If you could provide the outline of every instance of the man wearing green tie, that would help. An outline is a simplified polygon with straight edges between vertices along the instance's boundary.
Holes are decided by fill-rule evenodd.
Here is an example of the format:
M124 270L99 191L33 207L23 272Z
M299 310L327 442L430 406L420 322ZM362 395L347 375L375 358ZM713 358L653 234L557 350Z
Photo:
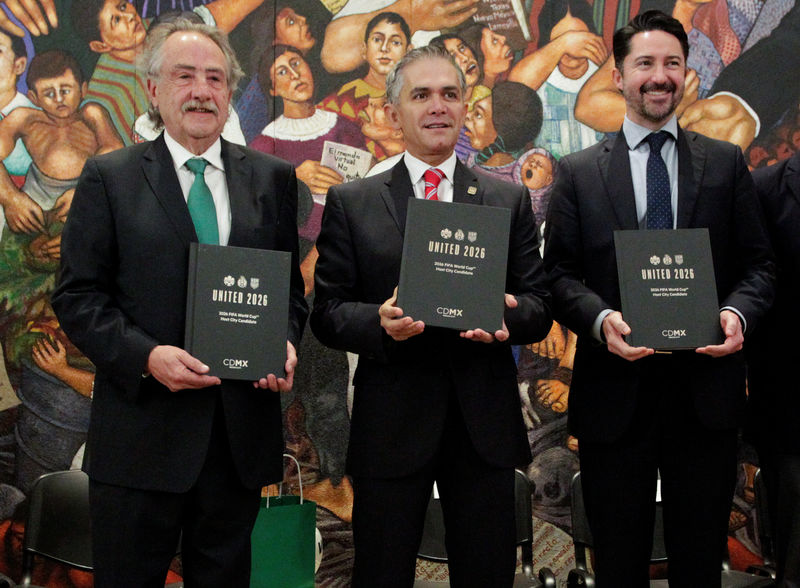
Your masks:
M52 300L63 329L97 367L85 469L89 476L96 587L162 586L180 536L185 584L199 586L249 586L250 534L258 510L261 487L282 478L282 434L279 392L291 390L298 344L307 314L298 262L296 221L297 185L292 165L219 139L229 111L231 95L242 73L225 35L214 28L179 19L151 29L141 62L146 71L151 120L165 130L156 140L90 159L84 167L63 234L61 280ZM189 245L194 242L288 251L292 256L288 342L285 374L266 374L256 382L222 380L208 373L210 368L182 349Z

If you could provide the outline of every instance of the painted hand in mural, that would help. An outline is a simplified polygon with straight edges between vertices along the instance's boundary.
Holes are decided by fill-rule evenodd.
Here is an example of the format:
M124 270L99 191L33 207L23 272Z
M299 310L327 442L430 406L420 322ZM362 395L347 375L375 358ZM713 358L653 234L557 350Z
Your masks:
M22 192L15 190L4 197L0 195L0 202L4 209L6 220L12 231L29 233L44 232L44 215L41 207L28 196Z
M58 26L58 18L53 0L5 0L0 3L0 7L4 7L9 12L14 15L33 36L46 35L50 33L49 25L54 28ZM25 31L15 24L4 11L0 9L0 29L20 37L24 36Z
M720 325L726 337L725 341L719 345L710 345L696 349L697 353L705 354L714 357L722 357L741 350L743 345L743 333L741 321L737 314L729 310L722 310L720 313Z
M534 343L528 345L528 348L534 353L543 357L554 359L562 357L566 348L566 340L562 329L560 325L554 321L548 334L542 341Z
M395 287L392 297L386 300L379 308L380 323L382 327L390 337L396 341L402 341L419 334L423 331L425 326L422 321L414 321L414 319L408 316L403 316L403 312L401 308L396 306L397 300L397 287Z
M166 345L157 345L150 353L147 364L147 372L173 392L186 389L198 389L220 384L220 378L206 375L210 368L184 350L177 347Z
M654 349L643 347L632 347L626 343L623 337L631 333L631 328L624 322L621 312L615 311L606 316L603 320L602 325L602 329L607 345L609 351L629 361L634 361L654 353Z
M289 392L292 388L295 369L297 362L297 356L295 348L291 342L287 341L287 360L284 368L287 376L280 378L273 374L269 374L265 377L253 383L254 387L264 389L268 389L277 392Z
M73 187L72 189L65 191L56 201L52 209L56 215L56 219L61 222L65 222L72 202L75 191Z
M509 332L504 320L503 320L501 329L497 330L493 334L480 329L467 330L460 333L460 337L472 340L487 343L491 343L495 341L503 342L509 338ZM518 304L517 300L512 294L505 293L505 306L512 309L517 307Z
M738 99L730 95L720 94L707 99L699 100L686 109L679 119L679 124L686 129L698 132L710 137L731 142L740 146L743 151L750 145L756 134L756 120Z
M536 384L536 395L539 401L545 408L549 408L558 413L565 413L568 407L569 386L558 380L549 379L547 380L538 380Z
M342 176L332 169L322 165L317 161L307 160L296 167L297 178L308 186L313 194L325 194L330 186L341 184L343 180Z

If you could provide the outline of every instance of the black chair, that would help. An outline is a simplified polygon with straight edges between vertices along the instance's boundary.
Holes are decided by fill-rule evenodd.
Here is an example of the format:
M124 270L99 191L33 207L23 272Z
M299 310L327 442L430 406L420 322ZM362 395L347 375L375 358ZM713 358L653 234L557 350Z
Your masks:
M541 568L537 576L534 571L533 552L533 524L531 498L533 493L531 483L524 472L515 470L515 508L517 539L517 544L521 549L522 572L516 575L513 588L556 588L556 578L552 571L547 568ZM433 561L447 563L447 556L444 539L445 533L443 514L439 500L432 496L427 509L422 539L417 557ZM449 585L449 583L423 580L416 580L414 588L441 588Z
M759 468L755 473L753 485L755 502L755 526L763 563L759 565L749 566L747 571L761 575L767 575L773 579L776 579L776 568L774 538L767 497L767 491L761 470Z
M579 471L572 478L571 494L572 534L575 552L576 567L568 573L567 588L594 588L595 584L594 576L589 569L590 556L593 540L586 515ZM765 588L774 585L773 579L762 574L743 572L730 569L727 549L721 567L722 588ZM666 549L664 541L663 514L660 502L656 504L656 511L651 564L668 564ZM650 582L651 587L668 587L667 579L657 579Z
M35 558L41 556L71 567L92 572L92 559L88 476L80 470L70 470L47 473L35 480L30 490L28 512L23 541L22 577L18 586L31 587ZM168 588L181 588L183 583L173 583Z

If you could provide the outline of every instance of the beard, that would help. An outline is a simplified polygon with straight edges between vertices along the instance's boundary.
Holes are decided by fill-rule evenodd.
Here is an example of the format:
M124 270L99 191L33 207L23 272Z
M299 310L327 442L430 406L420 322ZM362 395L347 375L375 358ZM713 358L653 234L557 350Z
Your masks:
M643 85L639 88L626 90L624 94L627 103L644 119L654 123L660 123L671 117L675 111L683 96L683 88L678 89L677 85L673 81L668 81L662 84L648 83ZM647 93L654 91L664 91L671 95L671 99L666 102L662 102L655 104L648 102Z

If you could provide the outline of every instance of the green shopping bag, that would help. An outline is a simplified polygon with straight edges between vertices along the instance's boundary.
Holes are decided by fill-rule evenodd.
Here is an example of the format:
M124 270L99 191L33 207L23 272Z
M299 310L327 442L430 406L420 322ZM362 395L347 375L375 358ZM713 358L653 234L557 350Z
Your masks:
M261 507L251 537L251 588L314 588L315 564L316 506L314 502L303 499L302 481L300 481L300 495L283 495L283 484L280 485L280 495L261 499ZM292 456L283 454L296 462L299 477L300 470L298 461Z

